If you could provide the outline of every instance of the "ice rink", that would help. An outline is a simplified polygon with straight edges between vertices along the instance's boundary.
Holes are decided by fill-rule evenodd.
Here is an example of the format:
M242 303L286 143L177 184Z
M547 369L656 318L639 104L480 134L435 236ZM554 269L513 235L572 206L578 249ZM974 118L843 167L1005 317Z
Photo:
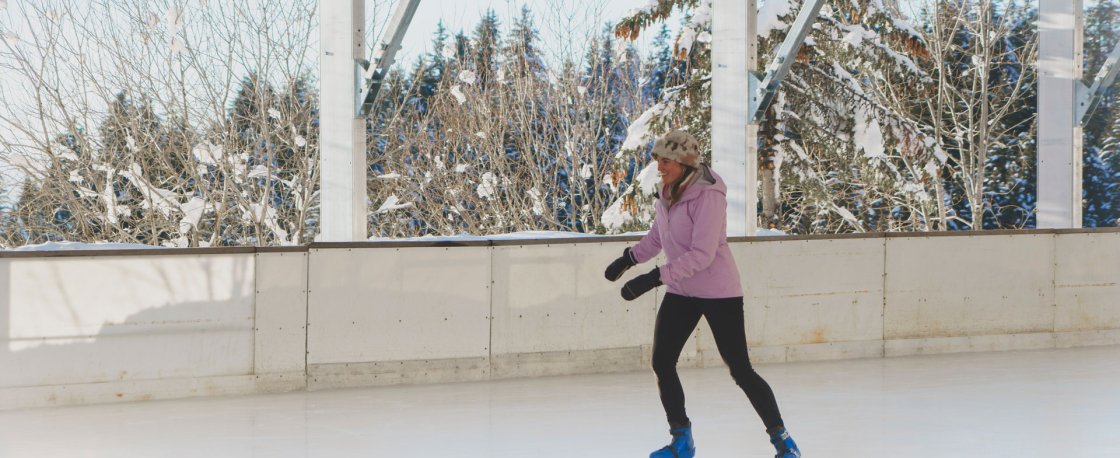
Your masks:
M0 456L7 457L513 457L643 457L669 440L652 373L640 372L433 385L423 385L14 411L0 412ZM1120 346L1037 351L982 353L763 365L756 367L774 388L789 429L807 458L924 457L1120 457ZM772 457L773 451L753 410L723 368L681 370L700 457Z

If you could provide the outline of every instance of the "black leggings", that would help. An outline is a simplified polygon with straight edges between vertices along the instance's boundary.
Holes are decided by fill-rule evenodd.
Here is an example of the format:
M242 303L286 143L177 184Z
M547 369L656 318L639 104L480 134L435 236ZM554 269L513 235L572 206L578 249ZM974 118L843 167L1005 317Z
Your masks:
M652 359L652 366L656 375L661 399L671 427L690 424L685 409L685 397L676 369L680 353L702 316L706 317L712 331L719 353L727 365L734 380L743 390L768 430L784 426L772 389L753 369L749 360L745 331L743 298L710 299L694 298L666 293L656 320Z

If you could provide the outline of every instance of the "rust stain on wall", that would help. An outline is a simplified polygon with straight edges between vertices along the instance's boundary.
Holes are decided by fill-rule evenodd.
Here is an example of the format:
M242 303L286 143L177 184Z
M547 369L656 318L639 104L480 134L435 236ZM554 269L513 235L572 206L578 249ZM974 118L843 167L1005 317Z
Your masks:
M802 340L802 344L816 344L828 342L824 334L824 328L818 328L805 336Z

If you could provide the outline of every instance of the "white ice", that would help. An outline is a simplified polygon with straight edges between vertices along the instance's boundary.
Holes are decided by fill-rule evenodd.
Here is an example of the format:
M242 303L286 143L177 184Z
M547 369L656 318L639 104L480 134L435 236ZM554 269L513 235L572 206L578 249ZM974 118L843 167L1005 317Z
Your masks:
M467 383L391 387L0 412L0 457L83 457L457 457L643 457L669 440L652 372L638 372ZM807 458L933 457L1118 457L1120 446L1120 346L1071 349L967 354L761 365L756 368L775 389L787 426ZM724 368L681 370L700 458L774 456L759 420Z

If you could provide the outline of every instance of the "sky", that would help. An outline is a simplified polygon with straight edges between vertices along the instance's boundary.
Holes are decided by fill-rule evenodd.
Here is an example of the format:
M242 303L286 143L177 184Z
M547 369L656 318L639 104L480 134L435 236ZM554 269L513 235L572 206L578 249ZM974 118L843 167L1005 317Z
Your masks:
M545 49L552 51L554 57L570 50L581 56L587 30L600 30L606 21L617 22L628 10L638 8L646 4L648 0L421 0L417 13L406 35L396 60L403 62L411 62L418 56L431 51L431 40L441 19L445 27L452 33L462 31L469 36L487 10L492 9L498 16L504 32L519 15L522 5L527 5L533 12ZM376 25L375 31L378 35L391 16L398 1L382 0L367 0L367 14ZM636 44L644 53L653 34L646 33ZM679 29L680 16L676 15L667 22L673 34ZM378 37L370 37L371 42Z

